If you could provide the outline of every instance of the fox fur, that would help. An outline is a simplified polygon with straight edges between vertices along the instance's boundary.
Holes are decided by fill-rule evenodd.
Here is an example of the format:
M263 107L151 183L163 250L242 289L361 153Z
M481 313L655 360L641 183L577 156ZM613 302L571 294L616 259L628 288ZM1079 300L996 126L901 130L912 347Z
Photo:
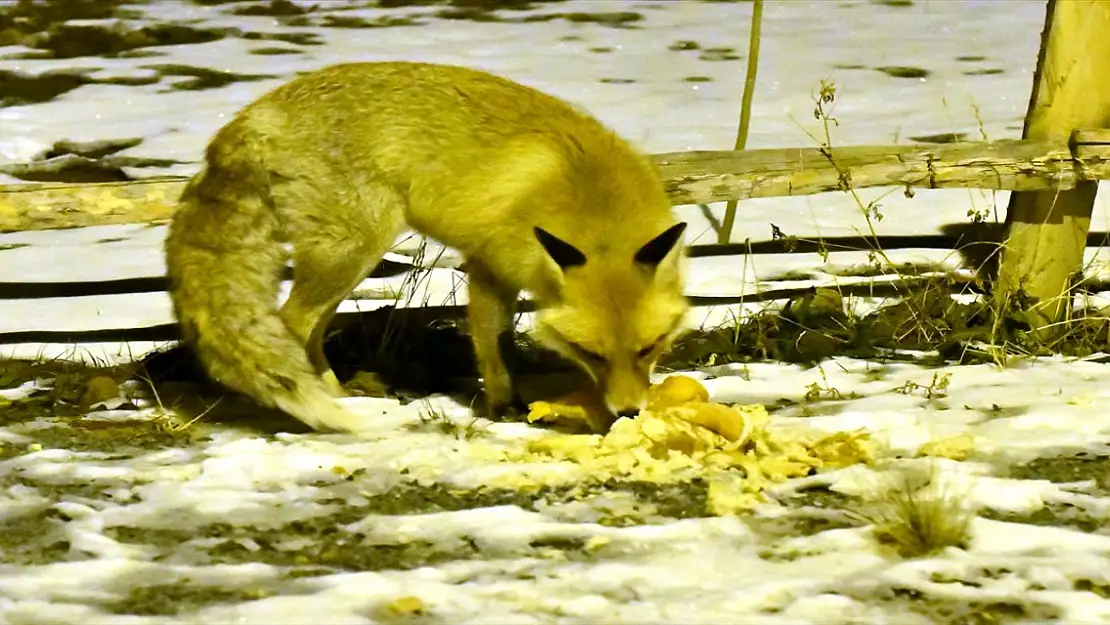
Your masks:
M405 230L414 230L461 252L468 273L469 325L490 416L501 417L521 407L499 345L510 331L518 294L526 289L537 304L537 336L542 343L578 363L594 380L613 414L631 414L645 405L649 373L676 333L688 306L683 290L682 224L676 218L654 165L599 121L556 97L482 71L454 66L406 62L336 64L298 77L248 105L210 139L203 167L184 189L165 241L170 293L183 336L214 380L320 430L359 431L365 424L334 399L344 394L323 353L324 333L339 303L363 280ZM289 298L279 307L280 276L288 259L291 246L294 280Z

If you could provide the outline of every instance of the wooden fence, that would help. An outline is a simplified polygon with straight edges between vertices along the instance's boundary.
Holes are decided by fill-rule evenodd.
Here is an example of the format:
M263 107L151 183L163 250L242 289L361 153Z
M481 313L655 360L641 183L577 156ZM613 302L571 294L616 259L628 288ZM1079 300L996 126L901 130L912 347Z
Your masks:
M1110 179L1110 130L1079 130L1067 141L1012 140L944 144L732 151L698 151L654 155L675 205L726 201L732 199L802 195L845 189L896 185L909 188L978 188L1018 191L1052 191L1072 189L1085 181ZM0 186L0 231L9 232L115 224L158 224L170 220L175 200L186 180L182 178L159 178L131 182L88 184L27 184ZM994 224L968 225L966 230L947 235L881 236L875 241L863 236L810 240L775 240L693 246L688 252L693 257L859 250L913 248L952 248L971 239L998 242L1000 233ZM166 284L161 276L90 282L0 283L0 299L31 299L164 291ZM73 332L35 331L0 333L0 343L135 340L173 340L178 335L172 323L144 328ZM778 289L742 296L692 297L694 305L724 304L784 299L801 294L805 289ZM870 296L898 295L896 285L858 285L844 290ZM459 316L462 307L438 306L419 312L423 316ZM408 266L386 264L371 275L389 275L408 270ZM1091 234L1091 245L1098 245L1104 234Z
M1040 302L1045 327L1060 317L1070 278L1079 270L1084 246L1099 243L1088 231L1097 181L1110 179L1110 82L1103 79L1110 74L1110 3L1098 0L1048 0L1048 14L1023 139L931 145L866 146L725 151L693 151L654 155L674 204L700 204L752 198L794 196L872 187L904 187L910 189L976 188L1012 191L1005 233L974 234L980 240L1006 241L994 297L1011 298L1018 290ZM94 184L31 184L0 186L0 232L35 230L117 224L164 223L172 216L174 202L185 181L180 178L159 178L130 182ZM103 294L162 290L165 282L160 277L92 283L0 284L0 299ZM831 250L953 246L953 238L921 237L880 237L878 242L855 236L826 246ZM773 240L742 244L697 246L689 250L692 256L807 251L813 243L789 250L786 242ZM83 340L159 340L175 338L170 325L131 331L80 332ZM0 342L53 341L61 337L47 332L0 334ZM745 301L790 297L790 291L746 295ZM695 304L728 303L739 298L695 298ZM451 306L424 310L429 315L458 314Z

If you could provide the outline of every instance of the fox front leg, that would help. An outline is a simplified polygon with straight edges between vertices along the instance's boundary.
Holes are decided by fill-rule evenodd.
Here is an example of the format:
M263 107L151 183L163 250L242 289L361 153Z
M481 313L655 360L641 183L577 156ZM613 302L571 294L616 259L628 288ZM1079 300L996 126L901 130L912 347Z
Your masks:
M494 420L523 414L528 410L514 389L511 368L515 353L515 345L513 339L513 318L518 292L502 285L482 265L468 262L468 321L479 371L483 381L487 415Z

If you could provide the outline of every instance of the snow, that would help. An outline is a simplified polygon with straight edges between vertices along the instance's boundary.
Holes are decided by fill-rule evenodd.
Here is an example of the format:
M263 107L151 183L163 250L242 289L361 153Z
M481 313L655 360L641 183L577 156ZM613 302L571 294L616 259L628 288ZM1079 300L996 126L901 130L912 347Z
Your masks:
M864 496L897 467L925 463L914 455L929 442L967 436L975 453L968 460L929 460L943 483L979 510L968 546L917 559L892 558L861 526L778 536L739 516L676 518L617 489L560 498L558 491L588 484L587 471L571 463L505 458L529 442L555 435L538 428L473 419L468 408L442 396L402 406L395 400L360 398L344 400L373 424L367 436L276 433L228 425L182 445L110 452L43 446L34 436L59 423L0 424L0 465L0 522L41 519L42 535L59 535L60 553L22 560L16 543L1 540L0 623L371 623L398 619L397 599L418 597L426 619L451 622L934 623L904 596L960 609L999 603L1024 606L1034 619L1093 624L1110 620L1110 534L1067 522L1042 527L1024 519L1063 508L1106 526L1110 505L1106 484L1088 476L1066 482L1016 475L1013 469L1063 456L1103 459L1110 453L1110 376L1104 364L1063 358L1030 359L1007 368L987 364L941 367L835 358L813 368L767 362L694 371L718 402L787 403L771 420L777 429L803 425L827 433L867 429L899 463L851 467L779 484L758 516L786 519L797 512L790 499L820 488L841 496ZM483 23L433 18L433 8L344 9L343 16L421 15L422 25L371 29L283 27L272 18L231 16L225 8L170 0L139 5L143 23L168 19L261 32L311 32L324 42L295 55L261 56L246 53L269 42L234 39L164 48L162 58L3 60L3 69L35 73L61 68L91 67L93 77L150 75L145 65L175 63L278 77L199 92L167 90L167 82L145 86L87 85L46 103L0 109L0 162L21 162L57 141L143 137L126 155L180 159L188 164L137 174L192 173L207 138L240 107L299 71L351 60L407 59L465 64L495 72L571 99L650 152L731 147L745 62L699 60L700 51L668 51L676 40L745 51L749 3L572 0L521 13L635 11L645 16L634 30L558 20L534 23ZM903 8L859 1L767 2L761 64L749 147L815 146L812 96L823 78L838 84L834 144L886 144L924 134L960 132L997 139L1019 137L1044 13L1043 3L924 1ZM97 281L162 276L161 227L114 226L0 235L0 282ZM168 299L162 292L29 300L0 300L0 332L148 327L173 321ZM853 283L837 269L867 263L866 253L832 253L693 259L690 294L737 295L802 285ZM847 236L867 230L858 207L844 194L750 200L741 205L733 238L766 239L773 223L792 236ZM1008 195L966 191L919 191L913 199L883 189L860 191L864 202L882 198L881 234L923 234L968 221L968 209L1003 211ZM527 505L512 500L391 513L383 501L407 488L470 495L483 488L546 494ZM1 355L128 360L158 346L150 343L3 344ZM415 302L464 304L454 255L439 261ZM367 279L341 311L385 305L404 277ZM163 408L144 400L138 410L102 405L84 419L108 424L164 419ZM113 607L144 591L164 593L180 613L135 613ZM893 260L960 265L950 250L891 250ZM691 224L687 242L712 242L711 226L696 206L677 209ZM919 66L932 72L924 80L901 79L854 66ZM720 323L741 306L692 310L690 326ZM52 383L46 379L0 392L0 409ZM1089 249L1089 276L1107 272L1097 250ZM1106 229L1106 199L1101 197L1091 228ZM392 259L412 258L416 242L409 238ZM841 398L805 398L813 384ZM340 565L313 567L322 548ZM937 378L948 382L942 392L926 392Z

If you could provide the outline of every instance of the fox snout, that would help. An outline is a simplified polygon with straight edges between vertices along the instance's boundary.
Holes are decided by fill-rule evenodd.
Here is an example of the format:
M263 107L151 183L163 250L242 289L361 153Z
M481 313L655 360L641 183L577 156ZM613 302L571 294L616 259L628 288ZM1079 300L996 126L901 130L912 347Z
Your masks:
M607 403L607 407L613 415L619 418L633 418L639 414L639 411L643 409L643 406L636 408L617 409L614 404Z
M603 380L603 394L606 407L614 415L618 417L633 417L646 407L650 382L646 374L642 375L638 372L629 372L626 374L610 376Z

